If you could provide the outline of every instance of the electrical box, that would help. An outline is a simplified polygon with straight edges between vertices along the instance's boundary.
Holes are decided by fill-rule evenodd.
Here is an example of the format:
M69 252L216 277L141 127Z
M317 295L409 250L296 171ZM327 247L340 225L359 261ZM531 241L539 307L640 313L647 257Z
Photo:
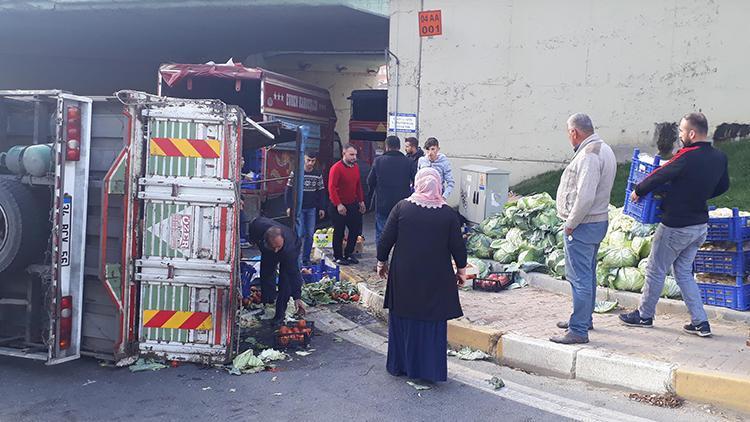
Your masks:
M501 212L505 203L508 199L509 179L510 172L496 168L476 165L463 166L461 170L460 193L460 213L468 220L473 223L480 223L489 216Z

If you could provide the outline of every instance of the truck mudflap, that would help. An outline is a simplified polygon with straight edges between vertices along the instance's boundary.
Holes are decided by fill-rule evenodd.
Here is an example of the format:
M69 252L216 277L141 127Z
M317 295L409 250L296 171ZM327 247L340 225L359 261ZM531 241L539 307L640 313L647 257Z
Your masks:
M121 92L117 95L131 107L131 113L141 121L133 127L133 139L139 139L142 174L134 183L136 193L130 197L142 211L138 234L139 242L135 262L135 279L139 289L138 337L140 353L165 359L207 363L224 362L232 358L233 352L237 298L235 293L238 276L239 168L243 114L240 109L215 100L189 100L158 97L132 92Z

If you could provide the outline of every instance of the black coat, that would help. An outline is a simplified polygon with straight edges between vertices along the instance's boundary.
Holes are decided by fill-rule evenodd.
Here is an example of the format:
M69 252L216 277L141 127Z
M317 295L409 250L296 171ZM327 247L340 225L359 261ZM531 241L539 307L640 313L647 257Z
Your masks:
M401 200L408 197L411 193L411 186L414 176L414 172L415 168L412 161L399 151L388 151L374 160L372 168L367 178L369 201L370 205L374 207L377 213L383 215L387 215L396 204ZM373 194L375 197L375 203L373 204Z
M261 253L261 281L271 282L275 275L277 263L279 274L279 283L284 284L288 283L288 287L293 298L298 300L301 296L301 289L303 282L300 271L299 262L299 257L301 246L301 242L289 227L265 217L258 217L251 222L249 230L250 241L257 245ZM270 227L277 227L281 229L281 233L285 244L279 252L274 252L265 246L264 235Z
M391 212L377 247L377 255L379 262L387 261L389 253L393 250L387 284L385 300L385 307L399 317L428 321L443 321L463 316L458 295L457 282L451 259L455 260L457 268L465 268L467 264L467 253L460 226L459 217L455 210L446 205L439 209L424 208L404 200L398 203Z

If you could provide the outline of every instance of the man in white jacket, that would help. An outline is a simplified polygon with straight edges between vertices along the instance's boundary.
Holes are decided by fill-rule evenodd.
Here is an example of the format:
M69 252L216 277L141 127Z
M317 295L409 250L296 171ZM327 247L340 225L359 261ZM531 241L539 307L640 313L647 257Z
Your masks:
M448 199L455 185L455 179L453 178L451 165L446 156L440 152L439 142L436 138L432 137L427 139L424 148L426 152L425 156L420 157L418 161L417 170L428 167L431 167L437 170L440 174L443 184L443 198Z
M569 139L575 152L572 160L563 173L556 197L558 215L564 222L566 269L566 279L571 283L573 298L573 312L568 322L558 322L557 327L567 329L565 335L552 337L550 341L566 344L588 343L588 331L593 328L592 315L596 297L596 270L598 249L607 232L608 224L608 206L616 172L616 159L612 150L594 131L593 125L589 116L579 113L571 116L567 123Z

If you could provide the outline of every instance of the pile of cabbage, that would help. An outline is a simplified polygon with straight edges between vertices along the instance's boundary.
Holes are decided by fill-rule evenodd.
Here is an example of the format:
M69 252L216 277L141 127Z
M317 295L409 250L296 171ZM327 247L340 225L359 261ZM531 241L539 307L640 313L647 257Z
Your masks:
M467 239L467 248L470 255L478 259L495 261L501 264L530 264L537 263L545 267L549 273L559 278L565 278L565 254L563 249L564 237L562 222L557 216L554 198L544 193L521 198L506 204L503 213L492 216L481 223ZM610 222L607 234L598 251L597 283L601 286L633 292L641 292L645 284L646 267L656 226L642 224L623 214L622 210L610 206ZM679 298L680 292L674 279L668 275L662 293L662 297ZM473 265L479 265L476 260L472 259Z
M521 198L513 202L506 203L503 213L492 216L483 221L468 238L467 247L469 254L481 259L490 259L502 264L508 264L515 263L519 264L536 263L544 265L549 255L562 249L563 242L562 223L557 216L554 199L546 193Z

